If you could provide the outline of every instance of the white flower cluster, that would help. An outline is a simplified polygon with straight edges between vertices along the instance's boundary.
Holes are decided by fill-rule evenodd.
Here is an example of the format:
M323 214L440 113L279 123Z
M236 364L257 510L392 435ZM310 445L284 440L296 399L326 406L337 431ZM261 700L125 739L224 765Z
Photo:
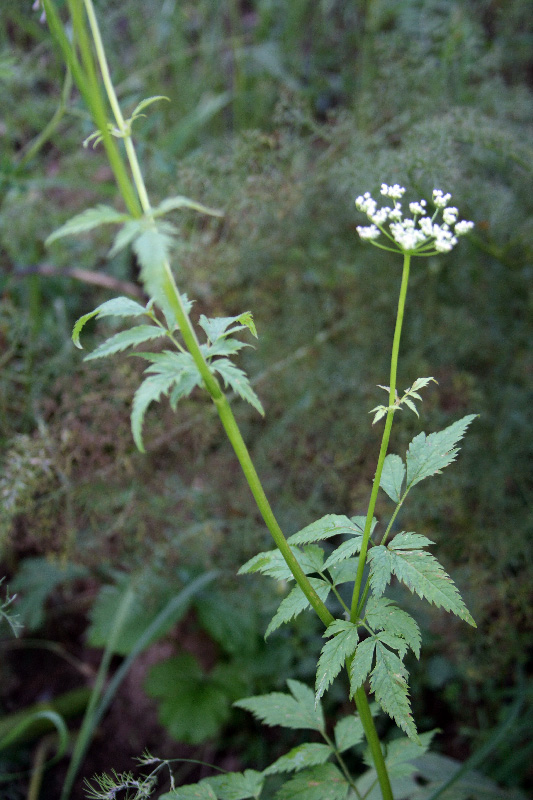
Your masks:
M439 189L434 189L432 199L436 210L432 217L428 216L426 200L409 203L409 209L413 217L404 218L400 200L405 192L405 188L395 184L391 186L382 183L381 195L394 201L393 207L387 206L379 208L377 203L368 192L355 200L356 208L366 214L372 224L368 226L358 226L357 230L361 238L370 242L383 249L423 256L427 256L450 251L457 243L457 236L465 235L475 224L469 221L457 221L458 209L447 205L451 199L450 193L445 194ZM383 233L392 246L388 246L376 241ZM442 222L435 221L440 212L442 216ZM388 231L384 226L388 222Z

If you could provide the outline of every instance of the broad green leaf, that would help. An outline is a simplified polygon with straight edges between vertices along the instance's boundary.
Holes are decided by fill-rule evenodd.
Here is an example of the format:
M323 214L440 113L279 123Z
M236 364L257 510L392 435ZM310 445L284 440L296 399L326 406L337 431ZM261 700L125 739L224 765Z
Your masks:
M365 613L368 624L376 631L382 630L402 637L418 658L420 657L421 635L419 627L415 620L406 612L402 610L386 597L379 598L371 597L368 602Z
M364 738L364 730L360 717L351 715L342 719L336 724L334 729L335 741L337 748L341 753L349 749L362 742Z
M310 543L326 539L339 534L346 533L360 533L349 518L343 515L329 514L312 523L288 538L288 543L292 545Z
M392 567L392 559L388 548L382 545L379 545L371 548L368 552L368 560L370 567L370 587L372 592L375 597L380 597L391 579Z
M315 698L313 690L300 682L290 679L288 683L292 696L285 693L275 692L264 695L241 699L233 704L237 707L242 708L252 713L255 717L268 726L279 726L296 729L309 729L321 732L325 731L325 722L320 702L315 708Z
M305 768L326 763L328 759L333 753L332 749L328 744L314 743L306 743L293 748L286 754L278 759L264 771L265 775L277 774L287 772L300 771Z
M118 297L105 302L92 311L79 318L75 324L72 333L72 339L77 348L82 349L79 339L81 331L88 320L94 317L116 316L121 317L137 316L146 314L146 308L127 297Z
M376 699L385 712L394 719L397 725L415 742L419 741L415 725L412 717L408 695L407 672L400 658L378 641L376 645L376 664L371 674L370 683L371 688L375 695Z
M353 694L365 681L372 668L374 653L377 641L375 637L371 636L358 644L350 669L350 679L351 693Z
M458 452L457 443L462 439L467 428L477 415L467 415L442 431L433 433L428 436L423 432L416 436L410 444L406 457L407 470L406 481L406 488L409 489L427 477L438 473L455 460Z
M192 744L198 744L218 734L221 725L228 719L230 712L230 698L225 688L219 685L212 674L207 678L194 657L188 653L157 663L151 667L145 682L145 688L148 694L157 700L159 720L176 740Z
M248 378L244 372L227 359L222 358L211 362L211 367L217 371L221 376L226 386L228 385L243 399L250 403L264 417L264 409L258 397L252 388Z
M309 601L299 586L295 586L289 594L281 603L275 615L268 626L265 635L265 639L274 631L283 624L290 621L310 606ZM325 602L330 592L330 585L321 579L317 578L310 578L309 581L322 601Z
M396 577L421 598L456 615L474 627L477 626L465 605L458 590L450 577L436 559L430 554L422 550L407 550L395 549L389 551L391 562L391 568Z
M69 235L73 235L91 230L103 224L115 224L124 222L130 219L129 215L118 212L112 207L101 204L94 208L88 209L73 217L48 237L45 242L46 246L58 239Z
M85 362L86 361L104 357L123 351L129 347L133 347L144 342L165 336L164 330L155 325L141 325L119 333L115 334L100 345L91 353L84 357Z
M186 785L170 791L160 796L159 800L217 800L217 797L210 786L208 781L200 783Z
M332 638L323 646L317 668L315 692L318 701L344 666L347 658L355 651L359 640L357 625L347 621L337 620L327 627L324 635Z
M209 778L208 783L214 789L219 800L247 800L250 798L259 798L264 782L264 777L263 773L249 769L241 773L231 772Z
M134 440L136 445L140 452L145 452L142 437L142 432L144 417L147 410L150 404L159 400L161 396L167 393L176 380L176 376L162 375L158 374L149 377L140 385L135 394L133 400L131 418L131 427Z
M392 454L386 456L383 466L383 469L380 481L380 486L390 498L394 502L399 503L401 499L403 481L405 476L405 466L400 456Z
M204 214L217 217L223 217L224 213L219 210L211 208L183 196L175 196L163 200L153 211L153 216L156 217L166 214L173 210L188 209Z
M338 768L332 764L325 764L304 770L283 785L275 795L276 800L346 800L349 788L348 783Z

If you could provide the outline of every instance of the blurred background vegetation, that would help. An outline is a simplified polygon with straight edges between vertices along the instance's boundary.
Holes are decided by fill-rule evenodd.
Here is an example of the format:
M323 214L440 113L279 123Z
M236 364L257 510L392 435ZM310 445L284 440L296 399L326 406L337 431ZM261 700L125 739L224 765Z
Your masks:
M437 430L465 413L480 413L455 466L417 493L404 512L401 527L429 535L464 594L479 626L475 632L439 613L423 612L423 658L411 665L413 706L420 729L442 728L436 746L461 760L488 741L519 692L525 700L520 720L484 770L506 786L524 786L531 777L531 690L524 681L532 646L531 606L533 421L532 293L533 25L528 0L195 0L102 0L96 3L119 96L126 113L147 95L168 95L136 124L136 140L153 200L180 193L225 210L223 221L183 215L177 221L182 234L175 260L178 283L196 302L194 314L227 315L253 310L260 342L243 357L267 412L265 421L238 405L240 421L283 528L290 534L325 513L364 513L380 441L367 412L381 400L376 384L386 382L399 275L397 259L358 242L354 196L386 182L409 186L415 200L437 187L450 191L463 216L476 222L475 232L450 255L415 262L400 364L399 387L431 374L440 383L425 396L422 429ZM108 231L43 247L46 236L77 211L117 196L103 152L80 147L93 125L68 79L45 26L29 2L0 5L0 571L18 598L11 608L25 628L19 641L1 628L0 712L4 717L90 683L127 587L136 593L128 624L114 647L116 667L171 598L197 576L216 566L221 576L198 594L132 668L94 742L83 772L125 767L148 745L165 757L178 752L233 768L262 767L281 744L230 707L238 696L282 688L288 675L310 681L321 639L310 617L263 643L267 619L279 600L267 581L234 577L239 564L270 543L218 424L201 395L184 404L176 418L162 405L147 414L148 456L135 452L129 428L129 406L142 369L134 358L84 364L69 340L74 319L120 292L142 297L136 263L125 253L107 262ZM36 739L0 752L0 773L30 768ZM401 415L392 446L401 452L419 428L417 418ZM62 764L44 780L41 798L57 797ZM112 328L101 323L84 337L88 348ZM25 797L23 779L3 788L13 800ZM177 675L189 688L176 698Z

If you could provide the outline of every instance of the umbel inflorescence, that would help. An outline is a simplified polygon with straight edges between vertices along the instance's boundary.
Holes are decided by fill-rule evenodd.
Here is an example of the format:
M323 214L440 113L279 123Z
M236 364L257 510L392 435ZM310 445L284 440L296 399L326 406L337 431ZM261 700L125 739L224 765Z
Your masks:
M458 209L448 204L452 197L438 189L433 190L432 200L435 210L432 216L428 215L427 203L424 199L408 204L412 217L404 217L401 200L406 188L396 185L381 184L381 195L393 200L393 207L385 206L380 208L369 192L357 198L355 202L357 209L365 213L372 224L368 226L358 226L357 231L361 238L382 249L418 256L429 256L450 251L457 243L457 237L465 234L475 226L473 222L462 220L458 222ZM383 233L388 243L379 240ZM442 222L435 221L442 213Z

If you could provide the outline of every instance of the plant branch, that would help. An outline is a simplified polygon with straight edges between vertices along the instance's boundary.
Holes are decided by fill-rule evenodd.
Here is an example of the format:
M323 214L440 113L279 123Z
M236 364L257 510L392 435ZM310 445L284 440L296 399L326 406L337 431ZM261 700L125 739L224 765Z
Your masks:
M361 589L371 529L372 521L377 499L384 462L387 453L394 413L392 408L387 413L383 435L365 523L363 537L354 587L351 609L351 622L356 623L362 608ZM409 277L411 255L406 253L404 257L403 269L392 350L389 387L389 406L393 406L395 401L398 358L406 297Z

